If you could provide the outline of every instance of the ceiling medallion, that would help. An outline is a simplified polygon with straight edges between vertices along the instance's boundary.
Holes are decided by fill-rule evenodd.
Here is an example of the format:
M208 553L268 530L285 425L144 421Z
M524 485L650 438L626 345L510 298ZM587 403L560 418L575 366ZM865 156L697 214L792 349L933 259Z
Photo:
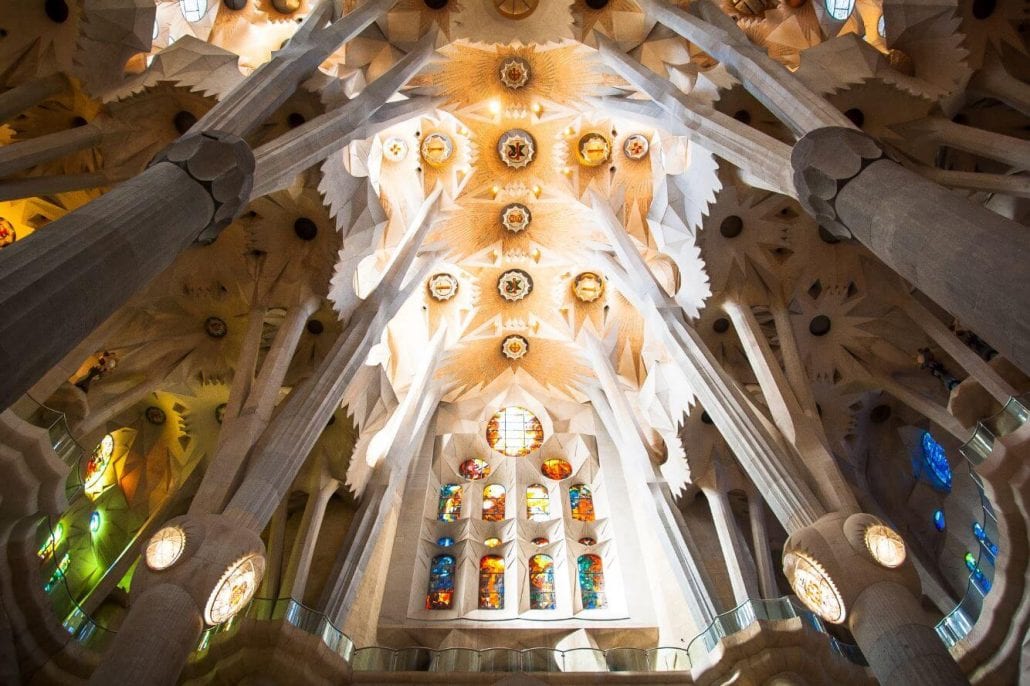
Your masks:
M844 602L832 579L819 563L801 551L792 551L783 556L783 567L785 576L798 597L806 606L826 621L833 623L843 623L846 614Z
M525 168L533 160L535 153L535 141L529 133L521 129L511 129L503 134L499 139L497 148L499 157L509 168L518 169Z
M867 528L864 535L865 545L876 562L887 568L897 568L906 560L906 548L903 540L897 533L887 526L880 524L875 524Z
M603 134L592 132L584 135L580 138L577 146L579 163L584 166L595 167L602 165L609 161L612 149L609 141Z
M454 152L454 146L450 137L443 133L435 132L426 136L422 142L420 150L423 160L432 167L440 167L447 163L452 157Z
M534 12L539 3L539 0L493 0L493 3L499 14L509 19L518 20L524 19Z
M510 335L504 339L501 345L501 351L504 356L511 360L518 360L525 356L529 350L529 343L527 339L519 335Z
M585 303L591 303L596 301L603 295L605 286L603 280L598 274L591 272L583 272L576 277L574 281L573 290L576 298Z
M498 289L501 296L505 299L511 302L516 302L522 300L532 292L533 286L532 279L529 274L521 270L516 269L505 272L501 275L498 281Z
M222 318L211 316L206 319L204 326L205 332L209 337L217 339L224 338L228 332L228 328L226 323Z
M642 134L632 134L624 140L623 150L626 157L632 160L640 160L647 156L649 149L649 140Z
M0 248L6 247L15 241L17 237L15 229L12 223L4 218L0 216Z
M399 162L404 160L407 156L409 152L409 147L406 141L398 137L391 137L384 142L383 147L383 157L387 160L393 162Z
M450 300L457 294L459 286L458 280L453 276L447 273L439 273L431 276L427 284L427 288L431 297L438 301L443 302Z
M532 215L528 207L518 203L513 203L504 207L501 213L501 220L504 227L510 232L517 233L526 229L529 225L532 219Z
M524 86L529 82L530 76L530 67L527 61L518 57L514 57L503 61L500 71L500 79L503 85L510 89L515 90Z

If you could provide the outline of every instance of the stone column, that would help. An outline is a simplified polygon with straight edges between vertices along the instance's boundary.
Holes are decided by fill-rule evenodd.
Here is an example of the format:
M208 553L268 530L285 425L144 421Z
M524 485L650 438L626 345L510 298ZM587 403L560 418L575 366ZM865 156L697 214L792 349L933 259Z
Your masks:
M32 80L8 90L0 94L0 124L3 124L26 110L43 102L53 96L62 93L68 89L69 85L68 79L62 74L57 73Z
M300 525L290 556L289 563L279 591L279 596L283 598L292 598L303 605L304 596L312 559L328 503L340 484L334 479L329 478L317 491L309 494Z
M185 138L172 146L150 169L98 199L0 252L0 349L0 409L9 406L44 373L59 362L75 345L171 262L177 254L203 234L211 239L232 219L250 193L253 157L243 140L214 135L199 135Z
M1021 369L1030 370L1030 299L1028 290L1018 287L1030 261L1030 236L1023 226L972 203L885 158L879 146L866 135L852 129L828 128L811 132L798 141L790 158L801 203L822 225L841 235L853 235L910 283L969 326Z
M833 512L812 525L791 535L784 548L784 571L799 598L826 621L847 624L880 683L922 686L949 686L969 683L937 634L932 621L921 608L919 579L900 537L876 517L862 512L848 516Z
M775 575L773 559L769 543L768 529L766 523L765 503L761 495L752 483L748 482L747 494L750 526L759 586L762 598L771 599L781 597Z
M98 145L108 133L95 123L86 125L16 142L0 147L0 177L8 176L41 163L57 159L71 153Z
M718 536L723 557L733 592L735 605L739 605L751 599L760 598L757 587L757 581L752 575L745 572L743 542L726 493L718 487L702 487L702 491L708 502Z

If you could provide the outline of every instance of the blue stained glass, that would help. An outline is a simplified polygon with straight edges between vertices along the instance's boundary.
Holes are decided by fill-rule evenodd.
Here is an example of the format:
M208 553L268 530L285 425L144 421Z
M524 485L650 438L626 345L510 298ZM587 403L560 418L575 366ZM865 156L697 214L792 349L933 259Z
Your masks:
M997 555L1000 548L987 536L985 531L979 522L974 522L972 527L974 535L981 544L991 559L992 564Z
M551 556L544 554L538 554L531 557L529 561L530 603L530 608L545 610L556 608L555 591L554 565Z
M991 589L991 582L977 564L976 559L971 552L967 552L964 557L964 564L971 573L970 577L974 584L985 594Z
M933 514L933 522L935 527L937 531L943 532L946 527L946 522L944 512L940 509L936 509Z
M597 609L606 607L606 599L604 589L604 573L601 559L598 555L588 554L579 557L577 561L579 582L583 609Z
M437 555L432 559L425 605L426 609L434 610L439 609L450 609L453 601L455 582L454 576L456 564L455 558L450 555Z
M453 522L459 520L461 513L462 499L463 491L462 486L455 484L445 484L440 487L440 493L438 507L438 519L441 521Z
M437 545L441 547L449 547L453 546L455 542L453 538L448 536L444 536L437 539Z
M929 432L924 432L921 443L922 451L922 465L927 469L930 482L936 489L945 492L950 492L952 485L952 472L944 449L932 436ZM922 470L920 468L916 473L917 477Z

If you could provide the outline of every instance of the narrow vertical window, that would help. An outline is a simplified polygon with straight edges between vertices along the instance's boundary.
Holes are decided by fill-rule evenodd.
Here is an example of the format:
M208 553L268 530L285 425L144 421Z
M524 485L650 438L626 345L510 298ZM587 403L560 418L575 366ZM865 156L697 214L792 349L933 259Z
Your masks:
M479 571L479 609L504 609L504 581L505 563L503 557L496 555L487 555L480 560Z
M452 555L436 555L432 560L425 604L426 609L435 610L442 610L451 609L454 597L456 560Z
M499 484L489 484L483 490L482 513L482 519L486 521L502 521L505 517L506 488Z
M458 520L461 514L462 496L463 489L461 485L453 484L446 484L440 487L440 492L438 508L438 518L440 521L453 522Z
M532 555L529 561L530 609L555 609L554 570L553 560L550 555L542 554Z
M577 484L569 487L569 495L572 518L581 521L590 522L595 520L595 514L591 488L586 484Z
M534 484L527 487L526 494L527 518L532 521L545 521L549 519L549 495L546 487L540 484Z
M604 589L604 575L601 557L593 553L578 557L578 573L582 604L584 609L597 609L606 607L606 601Z

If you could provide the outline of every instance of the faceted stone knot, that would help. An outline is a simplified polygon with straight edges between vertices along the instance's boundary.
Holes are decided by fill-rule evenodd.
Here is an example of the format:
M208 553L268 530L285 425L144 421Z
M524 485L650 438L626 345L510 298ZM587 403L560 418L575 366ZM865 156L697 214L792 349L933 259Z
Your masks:
M222 230L228 226L248 201L253 187L255 164L254 155L247 143L236 135L217 131L186 134L156 156L150 166L163 162L169 162L181 168L209 192L214 208L210 221L197 237L199 243L208 244L214 241Z
M835 205L837 196L841 189L871 163L883 157L883 151L875 140L858 130L842 127L825 127L808 132L794 145L791 156L794 183L801 205L825 228L840 238L851 238L851 232L839 221Z

